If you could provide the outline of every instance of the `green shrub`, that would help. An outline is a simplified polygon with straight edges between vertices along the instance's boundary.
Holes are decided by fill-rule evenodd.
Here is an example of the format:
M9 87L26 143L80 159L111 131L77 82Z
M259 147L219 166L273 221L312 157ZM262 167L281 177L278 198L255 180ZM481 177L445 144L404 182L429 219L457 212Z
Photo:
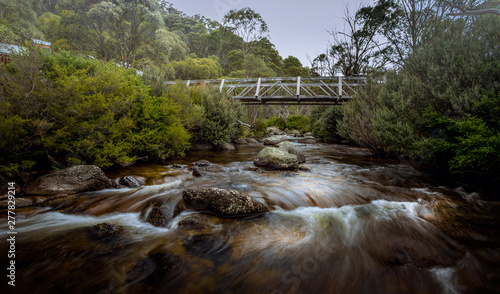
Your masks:
M273 117L269 119L268 119L266 123L266 126L269 127L277 127L282 130L286 128L286 124L284 120L282 118L278 117Z
M267 133L267 128L266 123L261 119L257 119L253 127L254 131L254 135L257 136L265 136Z
M200 125L194 128L194 139L199 142L211 143L216 146L218 146L225 142L230 142L240 135L240 125L238 121L242 115L241 105L230 96L224 92L222 93L216 88L201 86L196 91L201 91L204 95L201 101L201 106L203 106L205 115Z
M288 119L288 120L286 124L286 128L290 129L291 130L301 130L305 128L308 128L310 123L310 118L302 115L291 115Z
M113 64L79 57L64 51L41 58L36 50L17 56L9 66L0 66L0 135L0 152L6 155L0 158L0 172L7 173L11 176L23 170L48 169L52 162L69 166L79 164L93 164L103 167L132 164L139 158L156 160L183 153L189 146L190 136L182 124L180 111L182 107L167 97L151 97L149 89L135 72ZM33 79L25 79L27 75Z
M322 140L326 142L330 142L339 141L341 138L339 134L337 129L338 121L342 120L343 115L340 106L331 106L325 109L318 107L314 109L311 115L311 124L313 133L318 137L324 139Z

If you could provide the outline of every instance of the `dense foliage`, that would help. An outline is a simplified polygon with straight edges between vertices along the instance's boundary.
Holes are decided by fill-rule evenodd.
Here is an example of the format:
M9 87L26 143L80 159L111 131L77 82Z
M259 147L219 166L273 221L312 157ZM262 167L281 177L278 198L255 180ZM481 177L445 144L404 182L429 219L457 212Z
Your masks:
M0 35L2 42L21 43L32 38L42 39L52 43L52 51L65 50L106 61L113 61L127 68L132 67L142 71L150 71L154 68L158 69L169 79L180 79L185 80L218 78L223 76L238 77L274 76L290 72L307 75L309 71L300 64L294 64L291 70L288 65L282 63L283 59L269 39L267 24L258 13L249 8L231 11L225 16L222 24L200 15L189 16L177 9L169 2L154 0L107 1L99 0L52 0L48 1L22 0L16 1L0 0Z
M431 167L442 175L449 174L460 180L491 187L490 183L500 181L500 126L498 122L500 102L499 96L500 88L500 18L493 15L475 17L474 20L445 18L438 23L434 19L432 26L428 27L426 33L404 59L401 70L387 74L387 84L381 84L371 80L351 102L345 104L337 111L329 109L313 113L313 130L328 141L339 135L369 149L378 156L390 156L401 155L411 158L412 163Z
M179 85L155 91L161 95L151 95L152 90L135 71L94 59L85 59L65 51L49 55L43 55L37 50L31 50L20 56L15 56L9 65L0 67L0 137L0 150L3 154L0 163L1 172L11 175L24 170L70 166L77 164L93 164L103 167L118 165L124 166L132 164L138 160L162 160L175 155L182 155L190 146L191 142L206 142L218 145L225 141L231 141L239 134L240 128L237 119L242 117L240 106L228 96L220 94L216 89Z

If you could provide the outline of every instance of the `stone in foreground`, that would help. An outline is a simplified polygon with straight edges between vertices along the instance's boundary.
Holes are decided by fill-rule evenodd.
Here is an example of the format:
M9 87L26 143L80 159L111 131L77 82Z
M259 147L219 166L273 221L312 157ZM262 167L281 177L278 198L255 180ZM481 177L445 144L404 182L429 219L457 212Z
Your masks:
M23 190L24 194L35 195L73 194L90 191L94 191L113 187L113 183L104 173L99 167L92 165L79 165L42 176L27 185Z
M294 155L281 148L267 147L260 151L257 157L254 161L254 165L261 167L278 170L296 170L299 166L299 161L296 155Z
M183 191L183 200L187 207L198 211L211 213L221 217L237 217L251 215L261 214L269 211L265 205L238 191L234 190L227 190L215 188L195 188L193 189L187 189Z

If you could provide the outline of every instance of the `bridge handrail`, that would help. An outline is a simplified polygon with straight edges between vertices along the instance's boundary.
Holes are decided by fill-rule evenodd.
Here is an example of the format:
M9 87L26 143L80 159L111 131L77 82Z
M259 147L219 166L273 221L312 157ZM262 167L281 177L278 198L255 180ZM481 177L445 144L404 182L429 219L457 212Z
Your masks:
M322 77L273 77L251 78L239 78L217 79L210 79L186 80L166 81L166 84L188 83L191 84L200 84L205 83L209 84L216 83L220 84L224 81L225 84L230 83L237 83L258 82L259 78L263 82L289 81L296 82L298 78L303 82L308 81L326 81L324 80L338 81L339 79L346 80L359 81L363 81L367 80L368 76L322 76ZM377 80L381 78L373 78Z

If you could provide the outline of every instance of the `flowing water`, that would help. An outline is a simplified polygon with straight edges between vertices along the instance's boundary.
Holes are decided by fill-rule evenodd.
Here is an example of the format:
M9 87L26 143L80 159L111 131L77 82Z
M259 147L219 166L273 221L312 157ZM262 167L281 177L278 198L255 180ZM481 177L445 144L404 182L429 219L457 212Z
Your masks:
M444 187L413 167L400 162L370 159L366 150L338 145L298 144L298 148L305 153L310 172L251 171L252 161L263 145L238 146L236 151L191 153L184 159L176 159L164 165L133 166L107 175L114 179L127 175L144 177L148 185L137 188L112 189L81 194L68 203L54 207L20 209L17 215L16 258L16 293L308 293L500 293L500 207L498 203L481 201L479 193L468 192L464 189ZM188 228L178 225L181 220L200 213L187 210L178 215L166 228L155 227L145 221L141 211L146 211L150 201L158 199L174 204L180 200L183 189L189 187L214 187L239 190L268 205L273 210L259 217L239 219L226 219L200 215L204 226ZM193 177L189 169L194 161L205 159L224 167L223 173L207 173L202 177ZM96 238L88 228L105 222L120 228L111 238ZM6 213L2 212L2 239L6 240ZM2 241L2 265L6 265L7 245ZM4 280L0 289L15 290ZM175 169L171 164L185 165Z

